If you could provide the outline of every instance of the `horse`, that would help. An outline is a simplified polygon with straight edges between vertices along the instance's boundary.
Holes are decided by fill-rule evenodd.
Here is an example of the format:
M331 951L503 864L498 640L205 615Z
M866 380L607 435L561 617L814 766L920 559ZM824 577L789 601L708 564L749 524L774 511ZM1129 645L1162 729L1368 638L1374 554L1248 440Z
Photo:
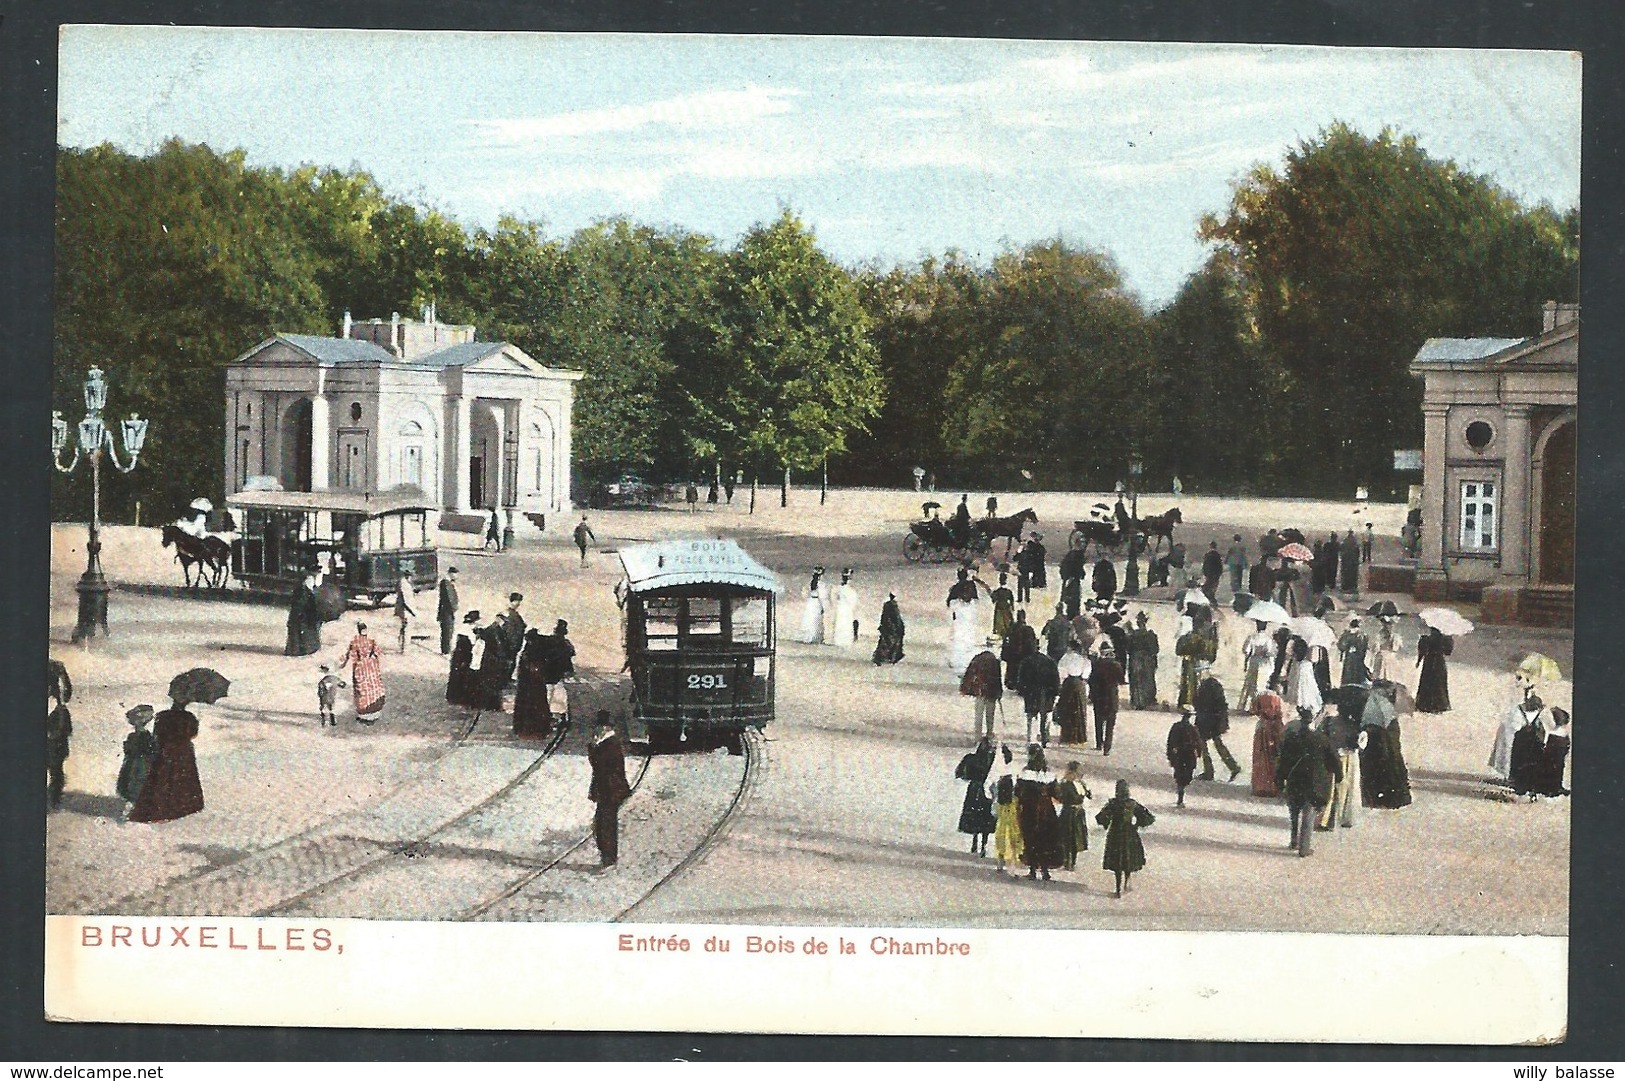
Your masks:
M1148 541L1155 540L1152 551L1159 549L1161 540L1166 539L1172 545L1174 527L1182 522L1181 512L1177 506L1162 514L1142 518L1137 521L1138 531L1144 533Z
M975 533L984 538L989 547L994 539L1002 537L1007 541L1005 555L1007 559L1014 541L1020 538L1028 522L1035 524L1039 521L1032 508L1027 508L1013 515L1004 517L989 517L974 521L972 525Z
M218 537L208 536L200 539L188 533L172 522L162 529L162 547L176 549L175 560L181 564L187 587L196 589L203 585L205 572L209 575L210 588L222 588L230 565L230 546ZM195 564L198 569L196 583L192 578L192 569Z

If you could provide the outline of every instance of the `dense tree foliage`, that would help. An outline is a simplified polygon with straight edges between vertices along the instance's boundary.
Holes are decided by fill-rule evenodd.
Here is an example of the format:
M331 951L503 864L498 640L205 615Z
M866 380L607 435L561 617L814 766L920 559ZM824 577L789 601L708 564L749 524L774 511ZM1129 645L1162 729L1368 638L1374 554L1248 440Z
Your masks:
M1109 486L1140 453L1152 486L1176 472L1199 489L1314 493L1388 481L1391 450L1420 443L1419 388L1405 368L1426 337L1534 334L1542 301L1577 297L1578 212L1525 207L1490 181L1430 156L1411 138L1334 127L1290 150L1280 169L1259 166L1236 186L1229 207L1199 223L1212 255L1166 308L1151 313L1126 289L1110 255L1050 241L1007 250L983 265L954 252L911 266L850 271L831 261L791 210L755 227L729 250L700 235L613 218L561 239L516 218L471 231L439 212L388 196L367 173L312 167L288 171L248 167L243 155L173 141L142 157L104 146L59 154L55 400L71 423L82 411L78 385L92 363L110 372L112 412L150 417L153 429L139 472L106 478L107 515L126 520L138 498L151 522L199 495L221 496L223 366L275 332L333 333L346 310L363 319L435 305L444 320L475 324L482 339L511 341L547 364L580 369L574 447L581 481L633 470L654 479L703 478L714 470L777 478L829 466L837 481L906 485L915 464L937 474L944 487ZM62 517L85 514L84 473L55 481L54 508Z

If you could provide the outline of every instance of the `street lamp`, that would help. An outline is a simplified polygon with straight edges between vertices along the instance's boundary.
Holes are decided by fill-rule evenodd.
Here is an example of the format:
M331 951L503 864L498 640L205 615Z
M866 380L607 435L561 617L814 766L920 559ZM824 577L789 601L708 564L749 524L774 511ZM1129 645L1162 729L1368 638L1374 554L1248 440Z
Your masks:
M71 460L64 466L62 456L69 443L69 426L59 410L52 413L52 453L54 468L63 473L72 473L82 458L89 460L92 474L92 511L87 548L87 567L76 586L79 598L77 623L72 638L74 642L95 636L97 626L107 636L107 603L109 587L100 565L99 476L101 458L104 451L121 474L132 472L143 449L149 422L135 414L118 423L119 434L128 460L126 464L119 461L115 438L101 415L106 405L107 387L102 370L92 366L83 387L87 414L77 425L77 440Z
M1130 512L1131 528L1129 539L1129 554L1125 577L1124 595L1136 597L1140 588L1140 571L1138 561L1138 547L1139 523L1137 505L1137 490L1143 470L1143 461L1136 451L1131 456L1129 463L1129 492L1132 504Z

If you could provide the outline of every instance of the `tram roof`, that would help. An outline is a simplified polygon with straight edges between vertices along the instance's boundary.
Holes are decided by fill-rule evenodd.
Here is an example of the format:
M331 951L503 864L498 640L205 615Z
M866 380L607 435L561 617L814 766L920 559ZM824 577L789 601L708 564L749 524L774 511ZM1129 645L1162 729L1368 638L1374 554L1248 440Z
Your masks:
M619 552L630 592L643 592L691 585L722 584L776 593L782 592L782 586L774 573L759 563L731 539L690 539L623 547Z
M227 504L234 507L353 513L375 516L393 513L434 510L421 492L392 492L373 495L351 492L244 491L228 496Z

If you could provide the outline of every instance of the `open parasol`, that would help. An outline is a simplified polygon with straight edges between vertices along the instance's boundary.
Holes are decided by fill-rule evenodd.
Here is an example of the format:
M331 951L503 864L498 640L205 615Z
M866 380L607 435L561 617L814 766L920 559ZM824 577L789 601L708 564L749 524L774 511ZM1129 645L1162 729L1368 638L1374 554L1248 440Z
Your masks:
M1303 639L1309 646L1330 649L1335 648L1336 636L1331 627L1321 620L1311 616L1298 616L1290 620L1287 624L1292 633Z
M1402 614L1392 600L1381 600L1371 605L1367 610L1368 615L1380 617L1386 616L1391 617L1396 617Z
M1456 636L1471 633L1475 625L1452 609L1435 607L1424 609L1419 613L1419 617L1424 624L1447 635Z
M1277 554L1280 558L1303 562L1311 561L1313 557L1313 552L1303 544L1298 542L1294 542L1285 545L1278 550Z
M1181 590L1175 597L1176 608L1182 610L1188 605L1195 605L1203 607L1211 607L1211 603L1208 598L1199 588L1192 587Z
M168 692L169 697L178 705L193 703L213 704L227 695L231 681L210 668L194 668L178 675L172 679Z
M1272 601L1265 600L1257 600L1242 613L1245 618L1259 621L1270 624L1289 625L1293 619L1290 615L1282 606Z
M1535 681L1548 682L1561 679L1560 667L1554 659L1540 653L1531 653L1518 665L1518 671Z

